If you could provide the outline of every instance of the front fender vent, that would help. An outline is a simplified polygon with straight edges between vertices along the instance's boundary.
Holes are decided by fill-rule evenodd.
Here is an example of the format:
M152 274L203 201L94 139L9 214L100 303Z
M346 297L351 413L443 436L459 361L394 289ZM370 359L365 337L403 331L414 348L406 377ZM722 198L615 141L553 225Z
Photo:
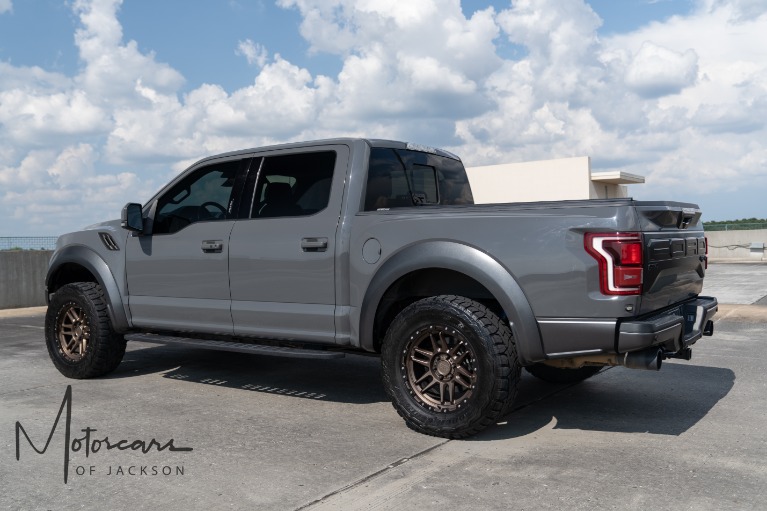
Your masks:
M113 237L109 233L105 232L99 232L99 236L102 242L108 250L113 251L119 251L120 249Z

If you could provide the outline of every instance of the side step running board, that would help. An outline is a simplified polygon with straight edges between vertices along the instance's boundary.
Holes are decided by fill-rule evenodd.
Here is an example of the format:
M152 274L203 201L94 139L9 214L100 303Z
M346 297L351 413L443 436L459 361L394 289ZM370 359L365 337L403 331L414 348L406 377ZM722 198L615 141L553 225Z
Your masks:
M125 334L125 340L153 343L179 345L197 348L274 356L317 359L329 359L342 358L346 355L341 352L321 350L251 344L230 341L208 340L144 333Z

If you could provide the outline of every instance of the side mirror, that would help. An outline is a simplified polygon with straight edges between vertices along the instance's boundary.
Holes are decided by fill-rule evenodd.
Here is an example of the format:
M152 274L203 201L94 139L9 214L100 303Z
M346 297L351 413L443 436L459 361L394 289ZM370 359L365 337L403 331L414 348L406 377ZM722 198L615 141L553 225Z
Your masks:
M121 227L130 231L141 233L144 230L142 212L142 206L137 203L128 203L123 208L121 216Z

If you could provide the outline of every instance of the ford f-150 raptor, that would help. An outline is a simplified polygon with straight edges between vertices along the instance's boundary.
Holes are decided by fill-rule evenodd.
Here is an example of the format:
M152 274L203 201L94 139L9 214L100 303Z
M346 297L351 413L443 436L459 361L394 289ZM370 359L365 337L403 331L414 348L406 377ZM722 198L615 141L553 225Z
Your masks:
M427 434L456 438L472 435L507 413L516 395L522 367L543 380L572 383L595 375L604 365L657 370L665 358L690 359L691 347L702 335L712 335L717 299L700 296L708 252L697 205L618 199L475 205L462 160L446 151L389 140L336 139L250 149L209 157L191 166L144 204L127 203L120 219L61 236L47 274L46 344L54 365L71 378L91 378L115 370L124 355L127 340L166 343L267 355L331 358L354 352L380 353L384 388L409 427Z

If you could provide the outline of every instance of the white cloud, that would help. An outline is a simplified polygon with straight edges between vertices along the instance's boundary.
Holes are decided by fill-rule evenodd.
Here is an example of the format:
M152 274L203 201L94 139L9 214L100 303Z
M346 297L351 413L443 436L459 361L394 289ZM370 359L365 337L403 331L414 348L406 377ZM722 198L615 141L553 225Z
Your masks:
M728 21L737 22L742 22L756 19L767 13L767 4L762 0L703 0L699 2L699 9L701 12L710 13L717 11L723 11L727 13L728 17Z
M645 42L629 64L626 76L626 82L630 89L645 97L658 97L678 93L684 88L694 84L697 76L697 54L690 48L683 53L679 53L656 45L650 42Z
M19 233L28 233L53 234L67 232L87 224L89 219L103 219L115 217L117 205L127 203L138 192L147 193L135 174L125 172L114 175L97 173L95 167L99 157L94 148L86 143L64 147L60 151L48 150L31 150L17 167L0 167L0 210L5 218L15 220L6 224L25 226Z
M75 34L75 41L79 49L80 57L85 64L84 70L77 78L78 84L92 95L110 103L131 103L135 98L135 83L140 80L149 87L172 94L183 84L183 76L169 65L157 62L153 54L145 55L139 52L136 41L122 42L122 28L117 18L117 12L123 0L75 0L73 7L75 14L79 16L81 23Z
M249 39L243 41L239 41L235 53L240 56L244 56L250 65L256 64L260 68L265 65L268 57L268 53L266 49L263 45L255 43Z
M476 12L469 20L464 16L458 2L441 0L415 0L400 4L393 10L389 1L373 0L281 0L281 5L298 9L303 17L301 32L310 44L313 51L323 51L337 54L344 59L344 67L338 78L337 112L343 116L353 111L376 115L380 112L417 114L421 109L425 111L446 106L445 93L454 101L469 101L476 105L481 103L464 96L477 91L477 84L495 70L501 63L495 52L494 40L499 32L491 9ZM430 99L423 94L429 90L438 90L439 94Z
M12 1L10 0L0 0L0 15L6 13L12 12L13 8Z
M71 77L37 67L21 67L0 61L0 216L19 220L2 226L0 231L55 233L116 216L124 202L146 199L169 178L200 157L218 152L284 141L350 135L404 139L444 146L460 155L470 165L590 154L595 169L624 170L648 176L648 184L633 190L643 197L685 200L724 186L735 191L767 184L767 49L762 42L767 27L764 2L744 0L700 0L690 14L651 23L632 32L599 38L600 17L584 0L517 0L498 13L490 7L465 17L458 0L411 0L395 9L385 0L280 0L280 6L296 10L302 18L301 31L313 52L331 53L342 66L336 77L314 74L249 39L237 42L236 52L255 66L252 84L230 93L214 81L180 94L184 76L151 53L142 53L136 41L124 41L119 18L120 0L75 0L71 8L80 21L75 36L82 68ZM525 50L508 59L498 55L501 38Z
M49 175L62 187L67 187L78 184L87 178L92 177L94 169L94 164L96 157L95 150L91 145L85 144L76 145L65 148L63 152L58 155L56 159L47 170Z
M37 93L16 89L0 92L0 122L6 128L5 133L9 141L18 142L27 145L46 145L60 136L82 136L101 132L109 128L109 122L103 110L92 104L86 94L80 90L57 93Z

